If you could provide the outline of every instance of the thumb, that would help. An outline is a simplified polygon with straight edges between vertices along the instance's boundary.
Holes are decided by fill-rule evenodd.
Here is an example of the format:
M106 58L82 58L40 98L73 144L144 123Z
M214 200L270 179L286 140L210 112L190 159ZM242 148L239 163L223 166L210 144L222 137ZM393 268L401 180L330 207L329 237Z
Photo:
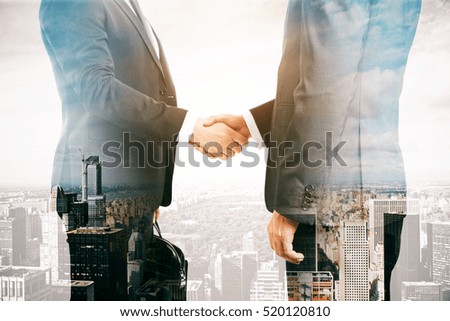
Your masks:
M203 123L204 128L205 127L207 127L211 126L217 122L219 121L217 121L215 116L210 116L210 117L206 119Z
M206 119L203 124L203 126L208 127L213 125L216 123L227 123L226 120L227 119L226 115L221 114L219 115L211 116Z

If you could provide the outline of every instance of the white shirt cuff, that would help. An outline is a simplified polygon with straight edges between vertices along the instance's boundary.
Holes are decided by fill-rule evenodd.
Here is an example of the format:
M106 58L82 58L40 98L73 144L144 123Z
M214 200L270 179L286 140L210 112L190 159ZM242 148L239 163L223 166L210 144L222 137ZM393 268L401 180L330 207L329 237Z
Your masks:
M186 115L183 123L178 136L178 142L181 143L189 143L190 136L194 133L193 132L197 119L197 116L191 112L188 111Z
M249 110L247 110L243 112L243 117L245 121L253 140L258 143L259 147L260 148L261 148L265 146L264 141L258 128L253 116Z

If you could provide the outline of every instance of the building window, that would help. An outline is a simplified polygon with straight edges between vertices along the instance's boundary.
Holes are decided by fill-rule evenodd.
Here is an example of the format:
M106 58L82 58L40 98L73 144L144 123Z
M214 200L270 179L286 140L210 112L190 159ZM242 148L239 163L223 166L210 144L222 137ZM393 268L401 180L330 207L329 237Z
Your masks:
M6 281L2 281L2 296L5 297L8 295L8 282Z
M9 295L10 297L14 297L15 295L15 288L16 284L15 281L10 281L10 291Z
M20 281L18 281L17 284L17 297L19 297L19 298L23 296L23 283Z

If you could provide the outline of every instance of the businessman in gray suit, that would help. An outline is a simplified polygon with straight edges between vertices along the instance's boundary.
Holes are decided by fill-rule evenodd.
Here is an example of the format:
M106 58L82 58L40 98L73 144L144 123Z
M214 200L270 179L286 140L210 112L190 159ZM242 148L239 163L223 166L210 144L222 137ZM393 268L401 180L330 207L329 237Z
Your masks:
M199 148L213 142L217 149L203 151L217 157L226 158L241 150L240 146L246 143L247 138L223 124L208 128L186 110L178 107L175 89L162 44L136 0L41 0L40 17L42 37L52 65L62 105L62 131L54 158L52 186L61 186L65 191L77 192L82 184L82 167L83 156L99 157L102 169L102 185L125 191L131 196L143 201L146 212L144 216L152 217L153 212L158 213L159 206L168 206L171 202L175 149L176 144L192 142Z
M368 262L369 251L365 249L377 226L370 226L365 189L371 182L380 182L394 188L405 185L403 161L398 139L398 107L407 57L413 40L421 6L421 0L393 1L312 1L290 0L285 25L283 54L279 69L276 99L252 110L242 116L222 115L211 117L205 125L223 122L238 130L248 129L254 139L269 148L265 190L265 203L272 216L267 229L272 249L287 261L287 271L330 271L341 282L340 300L369 300L369 291L365 290L370 280L364 279L368 269L362 268L357 272L349 272L358 281L347 279L345 272L363 262ZM390 276L399 253L399 235L387 235L384 245L384 299L388 301ZM339 252L339 246L350 240L350 231L360 231L353 236L362 250L352 258L356 265L349 267L343 260L344 251ZM338 197L339 193L357 195L351 204L346 204Z

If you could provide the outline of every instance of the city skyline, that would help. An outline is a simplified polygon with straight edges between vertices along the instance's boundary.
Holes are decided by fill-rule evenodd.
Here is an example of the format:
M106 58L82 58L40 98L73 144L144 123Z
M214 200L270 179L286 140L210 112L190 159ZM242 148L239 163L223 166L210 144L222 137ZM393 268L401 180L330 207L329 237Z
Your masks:
M234 287L225 293L235 293L228 298L243 300L286 300L288 293L287 282L284 278L283 260L276 259L268 244L264 228L268 216L260 210L264 205L254 197L247 208L240 207L249 202L249 192L241 193L232 189L228 193L212 192L204 195L195 191L175 194L174 201L177 205L161 216L160 223L164 236L182 248L189 262L188 298L210 300L223 300L223 271L228 279L225 283ZM444 275L442 267L450 256L444 249L446 240L441 236L434 239L436 251L429 245L435 233L443 233L445 229L428 232L431 226L448 226L450 219L450 188L444 193L440 190L414 190L411 200L398 198L404 194L392 194L390 188L370 187L366 192L368 207L370 198L380 212L386 211L384 220L389 219L389 231L395 234L395 225L409 202L412 215L404 224L405 233L402 237L402 247L405 253L401 254L396 268L399 273L393 275L396 299L408 298L412 300L447 299L450 292L448 277ZM64 276L64 269L55 268L55 255L58 250L58 237L56 231L49 230L45 212L49 212L52 204L43 192L0 193L0 233L3 251L10 237L4 235L13 235L13 225L7 224L9 215L21 217L20 213L27 213L29 224L25 227L27 237L36 236L36 217L42 217L42 241L47 249L41 252L40 269L49 269L55 278L52 282L59 291L64 291L57 274ZM383 259L380 239L373 256L366 255L358 265L350 265L341 271L344 275L346 269L361 269L370 266L365 277L367 297L383 299L383 275L379 269ZM292 284L299 282L303 289L316 275L320 279L318 291L323 299L331 299L330 291L336 300L344 294L345 281L334 278L332 273L318 271L313 274L289 275ZM126 198L108 202L107 211L110 223L121 222L119 226L125 226L119 219L126 213L133 215L140 213L138 209L143 199L127 202ZM130 275L139 276L139 257L131 253L141 246L125 237L123 243L130 253L128 266ZM366 233L364 228L346 236L370 252L374 250L364 234L370 235L370 227ZM79 298L91 297L96 285L82 280L72 280L78 284L74 287ZM336 190L335 201L344 204L362 198L358 193L349 193L347 188ZM222 221L210 221L211 212L207 210L210 204L215 203L218 210L232 198L238 207L214 212ZM345 227L339 241L343 249L341 255L354 255L355 246L344 242ZM369 221L358 220L355 215L341 222L345 225L370 226ZM12 273L19 274L30 268L20 266L11 270L2 270L6 277ZM249 217L235 220L235 211L244 212ZM216 237L195 229L200 225L204 227L204 231L213 230ZM81 235L89 235L90 229L80 230ZM328 248L323 249L332 257L333 247ZM298 298L305 298L305 293L301 294L290 294ZM33 242L26 250L33 255ZM2 253L0 262L9 263ZM421 234L429 237L419 237L417 231L420 227ZM5 254L14 260L12 251ZM421 267L412 268L416 261ZM56 255L61 260L65 260L62 255ZM335 284L330 290L330 280ZM271 288L270 293L262 289ZM235 227L224 229L219 226ZM128 263L124 262L125 271ZM41 297L42 293L33 298ZM3 199L8 194L8 200ZM135 235L135 240L141 239Z

